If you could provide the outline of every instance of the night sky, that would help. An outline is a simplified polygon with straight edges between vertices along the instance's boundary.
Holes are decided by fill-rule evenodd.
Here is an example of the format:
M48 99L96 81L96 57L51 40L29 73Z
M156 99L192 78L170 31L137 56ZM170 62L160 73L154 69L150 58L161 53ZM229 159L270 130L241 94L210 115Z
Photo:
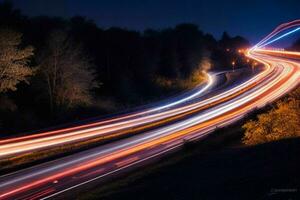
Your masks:
M153 28L158 29L173 26L179 23L187 22L196 24L205 32L212 33L215 37L219 38L223 31L227 31L232 35L243 35L253 43L257 42L260 39L266 34L270 32L273 28L281 23L295 19L300 18L300 0L199 0L104 0L14 0L15 6L21 9L24 14L33 16L38 15L46 15L70 17L76 15L82 15L94 20L99 26L105 28L113 26L117 26L141 31L147 28Z

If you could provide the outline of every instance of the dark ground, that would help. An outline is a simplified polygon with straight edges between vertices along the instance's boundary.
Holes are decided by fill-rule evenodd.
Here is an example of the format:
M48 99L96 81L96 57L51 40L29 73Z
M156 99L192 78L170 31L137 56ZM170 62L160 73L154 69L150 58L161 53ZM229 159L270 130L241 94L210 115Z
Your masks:
M128 183L122 186L117 187L108 193L104 194L99 190L92 191L83 195L83 199L96 199L115 200L138 199L144 200L161 199L180 199L184 200L189 199L228 199L233 200L238 199L268 199L293 200L300 199L300 138L298 138L250 147L239 147L231 145L225 148L213 148L218 150L212 151L205 149L201 153L201 148L196 147L195 153L175 163L164 166L143 175L137 178L127 177ZM178 152L184 154L186 150Z

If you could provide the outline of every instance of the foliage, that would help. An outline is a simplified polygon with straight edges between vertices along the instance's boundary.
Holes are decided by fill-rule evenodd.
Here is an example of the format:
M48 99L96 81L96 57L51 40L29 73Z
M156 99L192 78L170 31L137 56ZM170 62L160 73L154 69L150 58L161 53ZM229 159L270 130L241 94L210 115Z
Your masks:
M258 115L258 120L251 120L245 124L244 124L243 128L245 129L245 135L243 139L243 143L250 145L258 144L277 140L285 138L297 137L300 136L300 103L299 92L300 88L299 88L293 92L287 100L283 100L278 102L275 107L267 113L262 114Z
M90 91L96 86L95 78L91 63L90 62L79 47L73 44L71 40L67 37L66 33L59 31L52 33L49 39L48 44L45 49L41 54L39 58L40 74L41 72L46 83L51 106L55 106L62 107L60 106L72 107L79 104L90 104L92 99Z
M198 68L194 69L190 75L188 77L184 78L169 78L161 76L156 76L155 81L160 87L164 87L165 88L179 90L190 89L200 84L205 83L205 82L207 79L207 77L206 70L210 68L210 64L208 60L207 59L203 59L199 65Z
M24 48L20 48L21 41L22 37L22 34L6 29L2 29L0 32L0 93L6 92L10 90L13 91L17 90L16 85L23 81L29 84L28 78L33 75L33 69L29 67L30 59L33 55L33 48L29 46Z

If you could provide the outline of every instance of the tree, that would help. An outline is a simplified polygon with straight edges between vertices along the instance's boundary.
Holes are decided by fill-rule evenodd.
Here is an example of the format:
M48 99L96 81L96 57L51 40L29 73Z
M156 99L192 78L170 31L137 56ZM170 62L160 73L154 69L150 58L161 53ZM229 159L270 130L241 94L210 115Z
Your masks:
M34 54L33 51L33 47L29 46L21 49L20 45L22 40L22 34L6 29L2 29L0 32L0 93L6 92L10 90L13 91L17 90L16 85L20 82L25 81L23 82L29 83L28 78L33 75L34 70L29 67L30 59Z
M51 111L55 108L62 107L70 108L79 105L90 104L92 99L91 92L92 89L97 86L94 75L93 68L88 58L84 54L81 48L77 44L76 46L64 31L54 31L50 36L46 47L43 53L40 55L38 60L40 68L40 72L44 78L47 88Z
M250 145L263 143L273 141L284 138L288 138L300 136L300 108L299 91L299 87L296 91L291 94L291 97L284 101L279 101L273 109L267 113L262 114L258 116L258 120L255 121L251 120L242 127L245 129L245 135L243 139L243 142Z

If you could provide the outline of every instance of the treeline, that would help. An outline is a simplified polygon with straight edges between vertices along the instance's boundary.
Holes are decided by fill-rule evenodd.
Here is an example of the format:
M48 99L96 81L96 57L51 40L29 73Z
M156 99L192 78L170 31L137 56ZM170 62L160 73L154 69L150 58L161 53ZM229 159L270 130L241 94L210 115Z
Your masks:
M241 56L241 50L249 46L248 41L239 36L231 37L225 32L220 40L216 40L211 34L204 33L195 24L181 24L175 27L161 30L147 30L140 32L117 28L101 29L91 20L78 16L69 19L42 16L38 17L28 17L23 15L9 3L0 3L0 114L1 130L11 132L15 131L35 129L55 124L98 115L140 104L192 87L205 81L207 71L229 69L237 66L242 67L248 65L250 61Z

